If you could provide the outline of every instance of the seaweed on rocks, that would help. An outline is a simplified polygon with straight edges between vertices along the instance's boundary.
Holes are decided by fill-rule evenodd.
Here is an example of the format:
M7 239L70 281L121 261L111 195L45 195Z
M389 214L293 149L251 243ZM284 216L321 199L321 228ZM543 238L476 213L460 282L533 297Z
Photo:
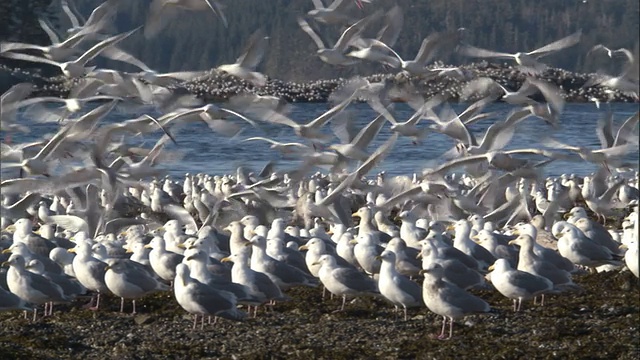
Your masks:
M494 291L484 290L474 292L489 302L494 309L490 314L471 316L458 324L454 338L448 341L435 340L431 335L439 331L441 319L425 309L410 309L408 321L396 320L393 306L378 298L361 298L349 302L344 312L333 312L339 307L341 299L323 299L319 288L295 288L288 291L293 300L259 308L258 316L239 323L218 319L214 325L205 323L204 330L191 328L192 318L177 305L171 292L153 294L138 301L138 314L118 313L119 299L107 296L102 310L94 312L80 308L77 304L57 305L54 315L32 323L22 318L21 312L0 313L0 356L4 359L22 358L41 359L165 358L278 359L344 359L377 358L383 359L470 358L514 359L519 358L554 359L637 359L640 349L640 283L629 271L575 275L575 281L585 288L585 293L550 295L542 306L525 303L523 312L515 313L511 310L511 302Z

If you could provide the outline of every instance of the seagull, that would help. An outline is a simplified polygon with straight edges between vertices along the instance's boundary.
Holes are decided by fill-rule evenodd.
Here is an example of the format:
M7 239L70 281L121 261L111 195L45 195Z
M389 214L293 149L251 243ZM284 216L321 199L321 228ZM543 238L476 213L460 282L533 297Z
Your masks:
M460 45L457 50L460 54L471 57L482 58L492 58L513 59L527 72L535 74L543 71L548 67L544 64L537 61L544 57L569 47L576 45L581 39L583 31L579 30L571 35L532 51L526 52L518 52L514 54L493 51L479 48L466 44Z
M7 58L27 61L45 63L59 67L63 74L70 78L77 78L88 74L96 68L94 67L86 67L86 64L97 56L108 47L113 46L125 39L137 31L141 27L135 28L137 29L110 37L102 41L95 45L75 60L65 62L61 63L50 59L35 56L31 55L11 52L0 52L0 56Z
M372 20L373 16L381 13L376 13L366 18L362 19L349 27L345 30L332 48L327 48L320 37L311 27L306 20L300 17L297 19L299 25L312 39L317 46L318 47L317 54L321 60L329 64L334 65L348 66L356 64L358 60L346 56L345 53L349 46L353 44L357 39L368 23Z
M450 339L452 336L453 321L469 314L478 313L489 312L491 308L485 301L469 293L455 285L442 279L443 275L443 268L438 264L433 264L426 269L423 269L420 273L425 275L425 279L423 283L423 299L425 304L429 310L443 317L443 324L441 333L436 337L441 340ZM445 331L447 319L450 321L449 336L445 337Z
M217 71L222 71L239 78L247 81L258 87L266 86L267 79L264 74L254 71L262 60L268 45L269 37L265 36L262 29L259 29L250 36L245 52L232 64L225 64L217 67Z
M407 321L407 307L420 307L423 305L420 285L412 281L398 272L395 267L396 257L395 253L389 250L385 250L375 258L382 262L378 282L378 286L380 293L396 307L402 306L404 311L404 320Z

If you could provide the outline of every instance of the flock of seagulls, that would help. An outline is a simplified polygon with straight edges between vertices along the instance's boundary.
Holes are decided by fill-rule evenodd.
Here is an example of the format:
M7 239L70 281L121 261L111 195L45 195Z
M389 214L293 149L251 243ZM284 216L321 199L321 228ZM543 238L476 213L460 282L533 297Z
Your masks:
M221 105L203 104L192 95L169 89L172 84L197 76L199 72L157 73L116 45L141 28L114 35L102 33L117 10L118 0L108 0L95 9L83 26L70 1L61 1L73 25L60 40L44 18L40 22L52 37L51 47L1 42L0 57L57 65L66 77L81 78L68 99L33 98L31 84L17 84L2 95L2 239L0 244L7 269L0 272L0 310L32 311L35 322L39 306L51 317L54 304L67 303L82 295L91 294L90 309L99 310L101 296L119 296L123 312L126 300L136 301L153 292L172 291L179 306L194 316L194 327L207 316L235 320L257 315L260 306L293 299L286 292L296 286L319 287L342 299L341 311L352 297L371 296L383 298L407 315L407 308L426 308L444 318L440 339L452 337L454 321L470 314L490 312L491 306L468 290L493 288L521 309L523 300L544 303L544 295L585 291L571 279L576 272L628 269L638 278L638 163L625 163L625 156L638 151L638 112L631 116L616 130L610 112L595 128L603 145L597 150L565 144L551 136L562 124L563 90L534 76L545 68L539 59L579 42L580 32L528 53L504 54L476 48L463 42L463 30L425 37L415 60L405 61L391 49L402 26L402 10L397 6L361 19L352 18L351 7L376 6L373 1L334 0L328 8L319 0L299 24L318 46L317 56L330 64L347 66L365 58L417 76L447 76L425 67L440 55L453 50L472 57L510 57L530 73L527 83L514 94L485 78L470 84L468 91L482 98L457 115L442 96L426 99L410 89L386 80L375 84L358 77L334 93L330 110L308 122L289 117L289 105L277 97L242 94ZM286 159L300 160L301 168L280 172L271 162L258 172L240 166L234 175L187 174L179 180L166 177L158 167L170 155L164 146L181 142L174 129L203 121L217 135L239 139L244 126L284 126L300 137L298 143L283 143L265 136L240 141L266 141ZM433 131L448 135L453 146L442 159L412 176L368 176L404 138L420 146ZM226 25L222 4L215 0L153 0L144 29L145 36L155 36L175 12L210 10ZM60 123L58 132L33 143L11 143L9 133L27 131L17 115L26 107L63 102L64 106L39 113ZM217 68L262 87L267 78L256 70L268 46L268 36L260 29L251 36L247 49L235 63ZM527 149L503 150L523 121L545 121L550 137ZM543 176L544 166L558 159L596 164L599 170L588 176ZM482 108L501 97L515 106L505 119L497 119L479 139L471 130L476 122L491 118ZM362 129L356 129L348 108L356 100L365 100L379 115ZM90 66L99 55L140 66L141 73L129 73ZM337 43L329 49L310 24L346 26ZM409 120L398 120L390 104L392 99L405 99L416 111ZM114 124L102 121L118 106L144 115ZM384 16L384 25L376 39L363 38L363 30ZM162 133L151 149L136 143L136 134ZM370 144L388 123L392 133L379 148L371 149ZM637 84L637 73L627 69L615 79ZM620 50L637 69L637 59L626 50ZM102 102L87 112L87 102ZM96 42L84 52L82 42ZM544 103L530 98L540 92ZM623 226L612 228L612 217Z

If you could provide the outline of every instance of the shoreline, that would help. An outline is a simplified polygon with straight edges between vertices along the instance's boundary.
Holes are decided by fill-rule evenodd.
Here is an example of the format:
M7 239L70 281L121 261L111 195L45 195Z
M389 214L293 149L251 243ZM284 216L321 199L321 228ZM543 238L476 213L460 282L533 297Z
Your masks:
M178 83L169 87L171 89L180 89L210 103L223 102L235 95L243 93L254 93L260 95L277 96L290 103L328 103L331 93L347 82L347 78L326 79L304 82L289 82L268 78L267 84L261 88L256 88L246 82L228 75L209 70L202 76L189 81ZM408 84L426 99L438 94L446 95L453 102L460 102L462 91L468 81L481 77L488 77L494 79L506 88L514 91L518 89L526 79L526 74L519 72L517 67L484 63L475 63L458 67L461 72L434 76L428 78L408 77L401 73L395 74L376 74L364 77L369 81L375 82L387 79L400 87ZM584 84L596 74L575 73L555 68L550 68L536 77L554 84L564 91L563 97L567 103L586 103L594 100L628 103L639 103L637 99L617 91L598 86L583 88ZM15 68L0 65L0 88L6 89L20 82L32 82L36 87L35 96L47 96L66 97L73 86L80 79L69 79L62 76L43 76L39 70ZM396 98L394 102L405 102L400 98ZM438 68L443 68L442 64L437 64Z

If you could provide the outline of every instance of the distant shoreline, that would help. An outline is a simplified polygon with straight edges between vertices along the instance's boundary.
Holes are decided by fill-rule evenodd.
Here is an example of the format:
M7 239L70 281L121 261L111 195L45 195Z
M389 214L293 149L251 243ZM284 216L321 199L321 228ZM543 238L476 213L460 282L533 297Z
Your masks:
M280 97L290 103L323 103L329 101L330 94L349 80L344 78L319 80L304 82L287 82L270 78L265 87L257 88L239 79L210 70L205 75L186 82L177 83L170 88L181 89L198 97L207 102L223 102L235 95L246 92ZM512 91L518 90L527 76L511 66L482 63L458 67L464 73L465 79L461 74L434 76L430 79L413 77L409 78L401 74L376 74L365 77L372 82L389 79L399 86L409 84L427 99L439 93L445 95L453 102L459 101L465 84L471 79L481 77L490 77ZM551 68L537 77L555 84L565 92L565 101L569 103L586 103L597 99L602 102L638 103L638 99L617 91L598 86L583 88L584 84L596 74L575 73L559 69ZM28 82L33 83L36 88L33 96L46 96L67 97L70 90L77 81L63 76L43 76L40 69L32 69L10 68L0 63L0 91L4 92L17 83ZM405 102L402 98L395 97L393 102Z

